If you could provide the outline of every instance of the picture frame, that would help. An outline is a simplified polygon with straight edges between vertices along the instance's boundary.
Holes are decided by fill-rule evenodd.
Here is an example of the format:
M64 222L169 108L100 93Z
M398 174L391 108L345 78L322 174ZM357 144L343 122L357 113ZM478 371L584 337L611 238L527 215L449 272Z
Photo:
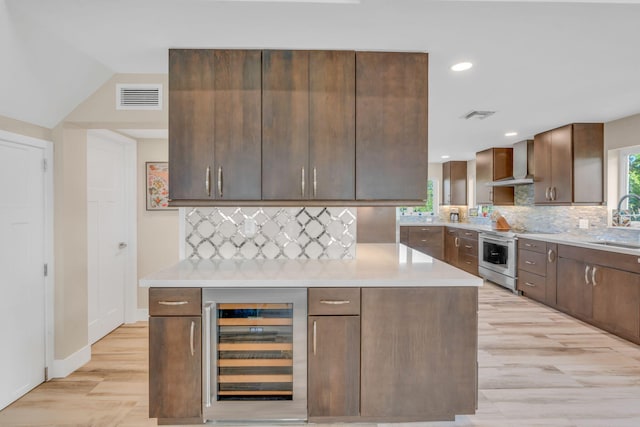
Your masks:
M151 161L153 162L145 162L145 180L146 208L147 211L169 210L175 210L177 208L169 207L169 177L168 162Z

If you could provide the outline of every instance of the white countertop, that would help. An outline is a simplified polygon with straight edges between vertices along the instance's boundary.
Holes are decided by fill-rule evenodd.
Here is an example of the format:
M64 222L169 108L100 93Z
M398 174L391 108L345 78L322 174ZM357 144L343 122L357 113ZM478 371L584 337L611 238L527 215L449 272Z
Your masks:
M356 248L356 259L350 260L184 260L170 267L140 279L139 284L143 287L222 287L226 288L279 287L397 287L482 286L482 279L400 244L358 244Z

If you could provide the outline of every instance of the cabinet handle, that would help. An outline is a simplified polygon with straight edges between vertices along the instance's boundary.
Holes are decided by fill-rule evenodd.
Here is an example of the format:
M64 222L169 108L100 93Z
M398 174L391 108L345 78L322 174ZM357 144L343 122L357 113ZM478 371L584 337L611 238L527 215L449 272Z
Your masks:
M546 200L550 200L550 187L547 187L545 190L545 198Z
M466 264L471 265L471 261L465 261Z
M470 245L465 245L465 248L470 249L474 248Z
M468 232L463 233L467 236L472 236L473 234L474 233Z
M316 197L317 189L317 172L315 166L313 169L313 195L314 199Z
M223 171L222 167L219 167L218 172L218 189L219 197L223 198Z
M195 331L195 322L193 321L191 321L190 336L190 344L191 356L193 357L195 353L194 339Z
M536 265L536 262L534 262L526 260L525 263L525 264L532 265Z
M305 169L303 166L301 169L301 194L304 199L305 193Z
M533 248L537 247L537 245L528 243L525 243L526 248L527 247L531 247Z
M333 305L338 305L349 304L352 302L349 300L320 300L321 305L322 304Z
M532 287L536 287L536 285L529 282L524 281L526 282L523 283L527 286Z
M548 254L548 259L547 257L549 263L553 263L555 260L555 252L551 249L549 249Z
M557 196L557 190L555 186L554 186L551 191L551 198L552 200L556 200Z
M425 239L420 240L423 242L427 242L427 240Z
M455 247L459 247L459 238L457 237L456 236L454 241L455 243Z
M313 322L313 354L316 355L317 351L317 324L315 320Z
M188 304L188 301L159 301L158 303L159 305L174 306L179 306Z
M205 372L204 376L205 380L205 403L207 407L211 407L211 337L211 313L213 304L208 304L205 308L205 359L204 366Z
M587 265L586 264L585 269L584 276L585 284L589 285L589 282L588 275L590 267Z
M207 195L209 198L211 194L210 181L210 168L209 165L206 169L205 180L205 186Z
M596 277L596 273L597 267L593 266L592 268L592 272L591 277L592 284L594 287L597 286Z

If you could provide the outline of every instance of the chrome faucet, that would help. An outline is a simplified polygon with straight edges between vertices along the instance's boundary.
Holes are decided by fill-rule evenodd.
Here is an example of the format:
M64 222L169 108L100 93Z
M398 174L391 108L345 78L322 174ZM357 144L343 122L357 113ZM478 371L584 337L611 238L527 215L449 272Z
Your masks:
M621 207L624 200L630 198L634 198L640 201L640 196L637 195L633 193L632 193L624 195L620 200L619 200L617 208L618 216L618 225L622 225L621 215L622 217L621 211Z

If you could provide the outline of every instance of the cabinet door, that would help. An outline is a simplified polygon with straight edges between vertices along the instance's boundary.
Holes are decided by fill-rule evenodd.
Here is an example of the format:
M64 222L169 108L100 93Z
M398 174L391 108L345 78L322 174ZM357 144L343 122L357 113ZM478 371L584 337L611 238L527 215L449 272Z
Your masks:
M329 200L355 200L355 51L311 51L309 55L309 84L310 88L309 99L309 197L314 199Z
M552 186L551 193L551 199L554 204L561 203L571 203L573 200L573 184L572 180L573 168L572 137L572 126L568 125L551 131L551 148L550 165Z
M428 110L428 55L423 53L356 52L356 199L361 200L426 200L428 151L427 136Z
M210 182L215 183L213 190L216 199L237 200L260 200L261 194L261 50L214 50L215 77L215 107L214 118L215 165Z
M554 243L546 243L546 254L547 258L546 271L546 303L554 308L557 304L557 275L558 245Z
M359 415L360 399L360 316L309 316L308 345L308 409L310 417L351 416Z
M551 162L551 131L539 134L534 136L534 159L535 169L534 192L534 199L536 204L545 204L550 202L550 190L552 186L550 162ZM570 167L568 164L564 167Z
M361 417L395 417L429 419L456 414L474 413L476 406L477 340L477 288L463 287L437 288L362 288L361 327L362 331L361 368Z
M467 170L465 161L451 161L443 164L443 197L445 205L467 205Z
M601 123L588 123L586 124L573 124L573 157L574 203L580 203L601 204L604 199L603 180L604 150L604 125Z
M263 51L263 95L262 110L263 114L262 139L262 198L266 200L299 200L307 198L309 187L308 173L309 103L309 51Z
M202 415L201 409L202 405L201 393L202 389L201 357L202 353L201 344L201 317L149 317L149 371L153 374L149 376L149 418L186 419L201 419Z
M493 160L492 177L494 181L509 178L513 176L513 148L493 148ZM495 205L514 205L514 187L499 186L492 189L493 203Z
M592 316L592 300L591 267L583 262L567 258L558 258L557 265L557 306L571 314L584 319L590 319Z
M593 297L593 319L611 332L618 333L640 339L640 274L627 272L615 269L594 265L592 273Z
M493 187L486 185L493 180L492 174L493 164L493 157L491 148L476 153L476 204L493 204L492 195Z
M214 165L214 110L215 99L214 76L214 51L191 49L182 50L170 49L169 54L169 183L170 200L203 200L215 198L211 183L211 176Z
M442 166L443 171L442 186L442 205L451 205L451 195L452 191L451 174L451 162L445 162Z
M458 256L459 240L458 231L455 229L447 227L445 233L445 261L450 264L454 266L458 266Z

